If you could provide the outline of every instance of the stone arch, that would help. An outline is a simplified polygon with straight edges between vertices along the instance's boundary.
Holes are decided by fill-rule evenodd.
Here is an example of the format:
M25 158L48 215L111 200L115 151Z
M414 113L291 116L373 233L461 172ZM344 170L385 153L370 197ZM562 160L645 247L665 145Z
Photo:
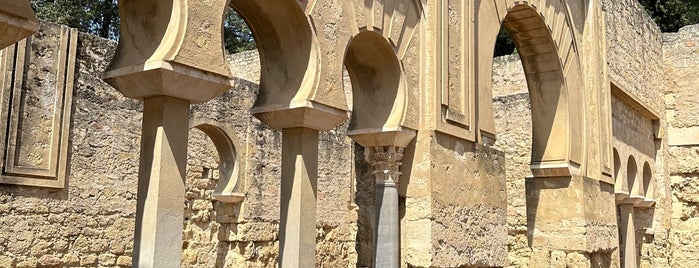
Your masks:
M653 179L652 170L649 163L646 161L643 166L643 194L646 200L653 200L654 198L654 183Z
M627 163L627 172L626 176L629 194L631 198L640 197L642 196L643 192L641 188L641 184L638 179L638 169L636 160L633 156L629 156Z
M201 131L207 135L214 144L220 159L218 168L220 176L212 197L215 200L226 203L235 203L242 202L245 196L242 190L241 170L238 159L237 143L233 140L226 130L211 123L201 122L195 122L192 127Z
M304 116L289 116L289 111L298 108L312 108L311 101L316 93L320 77L320 51L316 34L309 16L314 2L286 0L276 1L254 0L232 0L229 5L235 9L246 22L254 36L260 56L260 90L253 108L251 112L273 128L280 129L287 128L294 125L303 125L303 122L296 122L295 119L303 120ZM274 120L281 115L288 120ZM342 114L340 121L347 120Z
M396 146L405 147L415 135L415 131L406 127L405 123L408 104L407 89L402 62L420 19L421 3L412 0L366 1L352 0L355 21L352 21L354 31L346 49L344 63L351 80L354 107L348 133L356 141L364 146Z
M401 132L406 108L405 83L401 66L386 39L377 33L370 31L365 31L355 36L351 41L346 53L345 62L352 83L354 108L350 122L348 134L354 137L360 144L365 143L374 146L386 146L394 144L376 144L364 139L371 139L380 133L393 132ZM387 140L378 143L392 142Z
M614 173L614 184L615 194L617 201L621 201L629 197L629 186L627 181L625 178L626 171L625 169L624 163L622 163L621 158L618 151L615 146L613 149Z
M620 176L621 164L621 160L618 152L616 148L613 148L613 159L614 177L615 185L617 181L618 183L618 179Z
M532 152L531 167L533 174L537 177L568 176L580 173L585 153L583 134L582 72L576 41L576 33L571 24L571 18L564 2L556 0L524 1L513 1L497 0L495 1L477 1L476 8L477 83L479 100L479 118L481 134L494 134L492 103L492 54L500 26L504 27L510 32L521 58L529 89L532 113Z

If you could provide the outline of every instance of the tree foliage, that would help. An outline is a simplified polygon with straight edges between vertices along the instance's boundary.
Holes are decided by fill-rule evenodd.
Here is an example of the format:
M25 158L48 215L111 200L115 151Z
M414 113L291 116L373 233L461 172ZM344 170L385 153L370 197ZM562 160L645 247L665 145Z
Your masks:
M252 32L239 14L234 10L231 7L226 14L224 22L224 42L226 50L230 53L236 53L257 48L256 46Z
M31 0L30 2L36 13L38 18L42 20L60 24L75 28L81 31L107 38L116 39L118 36L119 20L118 9L116 4L116 0Z
M30 0L31 4L40 19L46 21L60 24L75 28L83 32L114 40L118 39L119 33L119 12L117 4L117 0ZM224 26L224 43L226 50L230 53L235 53L256 48L253 36L250 30L242 18L230 7L225 15Z
M638 0L658 25L663 32L675 32L684 26L699 23L699 0Z

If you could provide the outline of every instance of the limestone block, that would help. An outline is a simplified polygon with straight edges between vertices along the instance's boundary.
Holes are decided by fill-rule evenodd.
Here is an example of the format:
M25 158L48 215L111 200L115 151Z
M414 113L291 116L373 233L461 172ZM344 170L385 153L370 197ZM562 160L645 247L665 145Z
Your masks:
M39 268L40 267L59 267L62 263L63 265L62 259L52 255L45 255L41 257L40 257L38 261Z
M0 5L0 34L0 49L15 43L29 36L38 31L39 27L39 22L30 6L30 2L26 0L14 0L12 1L3 1Z
M485 147L475 147L461 140L449 136L437 134L431 153L432 161L432 194L431 251L434 252L432 265L439 267L478 266L504 266L507 262L507 235L506 212L507 207L505 190L504 161L501 153Z
M231 87L229 67L223 49L222 35L223 17L228 1L224 0L210 1L199 1L171 0L167 1L150 0L146 1L119 1L121 20L121 36L116 54L104 76L105 80L128 97L139 99L163 95L183 99L195 103L207 101L219 95Z

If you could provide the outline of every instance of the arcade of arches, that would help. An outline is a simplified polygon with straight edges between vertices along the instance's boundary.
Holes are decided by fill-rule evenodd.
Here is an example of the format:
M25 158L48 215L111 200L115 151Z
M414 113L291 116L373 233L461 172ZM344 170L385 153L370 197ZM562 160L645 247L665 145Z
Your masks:
M675 34L662 34L635 0L521 0L349 0L275 0L155 0L119 1L122 39L116 44L60 26L39 23L26 0L0 2L0 76L3 135L0 183L0 267L124 266L147 267L685 267L699 264L699 162L698 88L699 26L690 26ZM259 51L226 56L222 44L222 16L229 7L239 12L253 32ZM502 26L511 34L519 55L493 59L496 36Z

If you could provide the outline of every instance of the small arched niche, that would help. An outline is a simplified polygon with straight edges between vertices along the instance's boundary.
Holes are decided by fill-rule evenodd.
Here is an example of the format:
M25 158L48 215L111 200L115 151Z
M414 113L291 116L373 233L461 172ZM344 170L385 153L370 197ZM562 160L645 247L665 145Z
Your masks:
M628 184L630 198L635 199L643 199L643 194L641 182L638 179L638 169L636 160L633 156L629 156L627 163L627 186Z
M644 200L642 204L643 207L652 207L655 203L655 182L653 177L653 173L649 162L645 162L643 166L643 180Z
M625 174L622 174L622 165L620 156L617 149L613 148L614 173L614 178L615 194L617 201L621 201L629 197L629 188L628 181L622 178Z
M616 148L613 148L613 155L614 167L613 165L614 171L614 177L615 185L617 185L619 181L618 178L620 177L621 161L619 154Z
M205 133L213 142L219 156L219 163L218 167L219 173L219 178L212 196L214 200L226 203L237 203L242 202L245 196L241 191L242 187L239 177L240 169L238 164L238 160L236 146L234 142L225 130L212 124L202 123L193 127Z
M404 79L401 65L391 44L379 33L371 31L364 31L353 37L348 46L344 62L352 84L352 116L349 124L348 135L363 146L391 146L400 145L405 146L414 136L414 131L402 128L406 106Z

